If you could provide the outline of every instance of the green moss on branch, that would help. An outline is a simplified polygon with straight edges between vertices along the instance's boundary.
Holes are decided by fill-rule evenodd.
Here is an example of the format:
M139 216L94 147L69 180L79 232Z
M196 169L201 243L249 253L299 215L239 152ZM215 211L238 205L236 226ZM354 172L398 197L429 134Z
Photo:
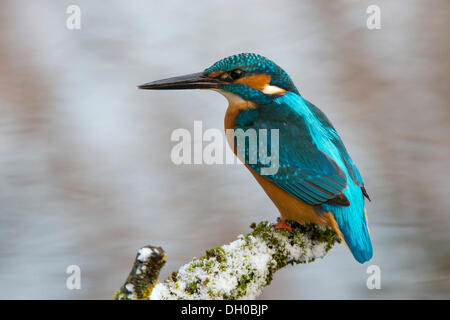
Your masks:
M154 287L158 282L159 273L165 262L166 255L164 251L161 247L145 246L138 251L131 271L122 287L117 291L113 297L114 300L131 300L148 299L151 292Z

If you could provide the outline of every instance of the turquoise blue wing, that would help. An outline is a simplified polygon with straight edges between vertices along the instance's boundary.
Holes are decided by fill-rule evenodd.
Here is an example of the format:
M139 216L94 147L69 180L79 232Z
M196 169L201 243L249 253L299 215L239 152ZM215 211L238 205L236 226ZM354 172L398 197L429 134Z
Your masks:
M345 164L350 176L355 184L361 188L362 192L366 198L370 200L369 196L364 186L364 182L360 173L358 169L352 159L349 155L343 143L332 124L323 112L313 104L306 100L305 100L307 104L316 116L322 123L326 127L334 132L332 140L334 144L338 149L341 156Z
M253 129L256 134L258 146L264 138L260 136L263 132L267 132L267 149L269 153L274 143L271 138L270 129L278 129L279 141L279 157L278 171L273 174L263 176L290 194L308 204L316 205L328 202L345 206L351 204L342 192L346 186L346 175L333 160L315 146L303 118L290 108L282 104L274 103L257 109L249 109L240 113L235 122L235 129L242 129L244 133L249 129ZM238 147L238 152L252 170L260 174L262 169L269 167L264 157L254 156L254 149L246 142L244 147L235 138L235 143ZM260 131L264 128L268 131Z

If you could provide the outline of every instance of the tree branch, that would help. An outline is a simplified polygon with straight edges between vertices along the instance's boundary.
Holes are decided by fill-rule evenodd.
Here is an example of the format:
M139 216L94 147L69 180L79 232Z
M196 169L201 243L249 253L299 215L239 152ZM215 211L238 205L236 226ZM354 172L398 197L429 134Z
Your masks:
M229 244L207 250L205 256L199 258L195 258L175 272L164 283L157 283L159 272L164 264L165 254L163 249L149 246L140 249L132 270L125 283L113 298L118 299L149 299L153 300L168 299L254 299L260 294L265 286L269 285L275 272L289 264L307 263L323 257L332 247L337 242L341 242L338 236L332 229L313 225L301 225L295 222L290 222L294 232L290 233L285 230L275 230L269 222L262 222L257 225L253 223L250 227L254 230L246 235L240 235L238 239Z

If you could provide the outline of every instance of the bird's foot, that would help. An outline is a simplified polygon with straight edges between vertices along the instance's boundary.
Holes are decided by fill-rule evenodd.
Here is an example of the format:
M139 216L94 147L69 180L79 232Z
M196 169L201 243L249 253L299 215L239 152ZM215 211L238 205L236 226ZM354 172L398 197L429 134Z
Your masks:
M277 219L277 223L274 223L273 226L276 229L283 229L288 231L292 233L292 228L286 221L286 219L283 219L279 217Z

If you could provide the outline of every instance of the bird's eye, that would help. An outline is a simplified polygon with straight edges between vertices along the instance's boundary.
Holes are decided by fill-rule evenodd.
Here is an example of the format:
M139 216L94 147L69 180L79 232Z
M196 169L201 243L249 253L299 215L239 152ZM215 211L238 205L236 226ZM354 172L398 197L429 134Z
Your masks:
M243 71L240 69L235 69L230 72L230 77L232 80L236 80L240 78L244 75L244 71Z

